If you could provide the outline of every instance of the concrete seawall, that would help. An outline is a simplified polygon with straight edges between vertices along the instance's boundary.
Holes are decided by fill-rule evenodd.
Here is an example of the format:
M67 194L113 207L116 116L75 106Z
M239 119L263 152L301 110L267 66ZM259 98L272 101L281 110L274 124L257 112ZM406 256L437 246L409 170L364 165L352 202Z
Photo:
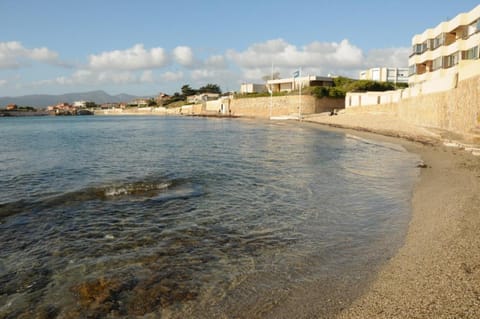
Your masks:
M351 114L360 113L381 113L395 116L403 120L416 125L447 130L465 135L476 134L480 134L480 75L463 81L459 81L457 87L447 91L435 93L419 95L414 97L403 99L395 103L391 103L361 106L347 107L346 112Z
M327 98L317 99L313 96L303 95L300 102L300 96L277 96L272 98L266 97L227 99L215 101L210 101L205 104L193 104L175 108L154 107L144 108L117 109L99 110L95 111L95 115L208 115L228 115L244 117L267 118L271 116L298 115L301 102L301 114L310 114L328 112L334 109L344 109L344 99L337 99ZM228 105L230 112L219 114L222 103Z
M316 99L315 97L307 95L302 95L301 102L299 96L279 96L271 98L267 97L233 99L230 103L230 110L232 111L232 115L250 117L267 118L271 116L292 115L298 115L300 106L301 104L301 114L311 114L324 112L328 112L334 109L344 109L344 99L336 99L328 98Z

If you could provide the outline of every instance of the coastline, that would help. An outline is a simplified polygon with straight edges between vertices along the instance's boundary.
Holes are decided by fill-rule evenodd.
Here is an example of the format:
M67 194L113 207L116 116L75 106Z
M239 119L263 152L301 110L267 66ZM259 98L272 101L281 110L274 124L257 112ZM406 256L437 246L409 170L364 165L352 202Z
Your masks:
M409 151L419 154L425 164L413 193L411 218L404 243L393 258L384 265L364 293L348 307L338 314L337 318L480 318L480 235L480 194L480 157L457 148L448 148L442 144L443 134L402 122L395 118L376 114L342 114L337 116L313 116L304 120L309 122L339 128L343 131L354 130L356 134L392 141L403 146Z

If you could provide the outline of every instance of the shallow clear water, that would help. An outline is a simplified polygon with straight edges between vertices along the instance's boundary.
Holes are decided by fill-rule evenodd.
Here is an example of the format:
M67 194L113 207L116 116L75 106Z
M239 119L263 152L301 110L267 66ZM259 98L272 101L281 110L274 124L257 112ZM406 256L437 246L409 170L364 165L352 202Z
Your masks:
M42 318L113 317L214 318L292 317L307 317L314 313L330 313L339 309L339 301L353 298L377 266L390 257L401 242L409 217L411 191L418 172L417 157L394 145L369 141L293 122L259 122L244 120L156 117L0 118L0 318L30 317L34 314Z

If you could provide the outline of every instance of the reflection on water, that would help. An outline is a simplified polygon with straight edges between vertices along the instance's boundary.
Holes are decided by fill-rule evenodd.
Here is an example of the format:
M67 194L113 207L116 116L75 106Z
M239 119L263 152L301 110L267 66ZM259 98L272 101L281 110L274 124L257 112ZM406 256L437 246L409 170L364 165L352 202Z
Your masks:
M417 173L415 156L393 146L302 126L297 123L260 123L245 121L179 118L98 117L86 119L82 118L0 119L0 133L4 138L0 146L0 190L0 318L131 318L147 316L167 318L207 318L304 317L332 313L354 297L376 267L392 254L401 241L407 223L411 188Z

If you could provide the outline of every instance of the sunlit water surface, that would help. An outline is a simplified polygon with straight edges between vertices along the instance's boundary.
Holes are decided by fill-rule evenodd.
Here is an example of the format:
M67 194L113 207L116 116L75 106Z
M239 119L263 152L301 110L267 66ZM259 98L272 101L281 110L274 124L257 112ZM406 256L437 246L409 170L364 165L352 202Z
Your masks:
M295 122L258 122L242 120L162 117L81 117L47 118L0 118L0 318L267 318L320 316L335 313L358 294L378 266L390 257L401 243L409 217L411 191L417 175L417 157L397 146L365 140Z

